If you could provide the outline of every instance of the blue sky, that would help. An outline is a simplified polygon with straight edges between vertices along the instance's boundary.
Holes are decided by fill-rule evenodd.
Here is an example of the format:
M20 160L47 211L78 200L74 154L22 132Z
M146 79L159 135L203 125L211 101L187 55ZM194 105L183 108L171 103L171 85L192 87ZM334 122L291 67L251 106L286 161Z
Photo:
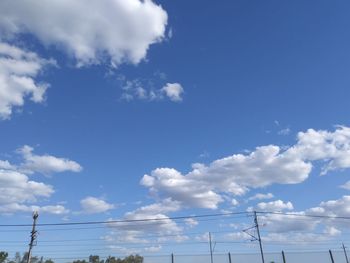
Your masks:
M342 1L223 1L214 4L209 1L124 1L116 0L92 1L87 7L81 0L75 4L45 1L39 6L29 2L3 0L0 4L0 79L0 163L1 173L0 216L3 223L30 223L31 210L39 210L41 222L67 222L116 219L135 219L254 210L348 216L350 208L348 169L350 165L349 90L350 78L349 25L350 2ZM337 222L320 222L315 225L306 220L305 228L295 227L295 218L287 218L285 230L271 227L281 218L262 217L266 227L266 241L280 241L285 239L308 240L309 236L300 233L320 233L328 242L347 240L344 224ZM220 222L188 222L182 229L175 223L153 229L139 229L137 234L174 233L182 237L191 232L225 231L232 236L221 236L217 239L246 240L247 236L238 234L251 219L244 218L234 227ZM90 230L95 238L111 236L113 245L123 242L110 229ZM168 253L167 247L159 245L157 249L138 252ZM136 238L126 226L121 235ZM118 248L116 253L130 252Z

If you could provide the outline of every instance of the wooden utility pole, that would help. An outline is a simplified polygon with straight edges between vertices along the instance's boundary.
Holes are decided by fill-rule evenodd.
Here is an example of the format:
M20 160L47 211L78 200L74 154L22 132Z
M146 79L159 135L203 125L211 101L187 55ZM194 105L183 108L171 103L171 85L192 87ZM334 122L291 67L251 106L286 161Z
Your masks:
M347 254L346 248L343 242L342 245L342 246L346 260L346 263L350 263L349 262Z
M259 226L258 222L257 213L258 212L254 211L254 217L255 227L257 232L258 238L260 249L262 261L262 263L265 263L264 255L263 250L261 238L260 233Z
M36 239L37 237L36 224L38 216L38 212L34 212L33 215L33 224L31 234L31 238L29 246L28 254L27 263L30 263L31 259L32 251L32 249L35 244Z

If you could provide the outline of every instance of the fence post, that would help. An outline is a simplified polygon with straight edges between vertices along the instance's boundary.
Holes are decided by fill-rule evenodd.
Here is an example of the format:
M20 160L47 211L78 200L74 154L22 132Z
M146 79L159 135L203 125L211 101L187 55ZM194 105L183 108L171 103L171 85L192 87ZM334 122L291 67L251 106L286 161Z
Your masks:
M331 262L334 263L334 260L333 255L331 250L329 250L330 258L331 258Z
M286 263L286 260L284 251L282 249L282 255L283 263Z
M172 252L171 257L171 262L174 263L174 254Z
M228 255L229 259L229 263L232 263L231 257L231 253L229 251Z

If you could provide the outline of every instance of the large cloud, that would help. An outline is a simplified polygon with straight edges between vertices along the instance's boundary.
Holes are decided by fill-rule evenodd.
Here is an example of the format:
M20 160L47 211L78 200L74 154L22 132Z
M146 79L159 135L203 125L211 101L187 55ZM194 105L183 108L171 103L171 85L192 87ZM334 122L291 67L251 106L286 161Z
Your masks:
M309 176L313 167L313 162L317 161L325 164L322 174L332 170L350 168L350 128L346 127L338 127L334 132L324 131L322 130L318 131L311 129L305 132L299 132L297 139L297 143L289 148L283 150L279 147L274 145L270 145L258 147L249 154L236 154L220 159L214 161L208 165L200 164L194 164L191 171L187 174L183 174L175 169L169 168L158 168L142 178L141 184L149 188L151 193L163 197L168 197L181 202L183 206L210 208L212 209L217 208L219 203L223 201L222 194L227 193L234 195L240 195L245 194L250 188L260 188L275 184L296 184L305 181Z
M180 203L169 198L160 202L141 207L125 214L123 220L126 220L130 222L110 223L111 230L109 234L104 238L113 250L120 253L139 253L147 251L161 250L161 242L172 240L175 241L182 241L187 239L188 237L183 235L184 228L175 221L168 217L166 213L178 211L181 207ZM142 249L130 250L127 245L130 244L140 244L140 243L145 245ZM190 221L192 222L186 221L187 226L190 227L190 224L195 224L194 220ZM158 244L155 247L154 244Z
M17 150L24 158L24 162L21 166L21 169L28 173L36 173L34 172L45 174L47 175L52 173L56 173L68 171L75 172L79 172L83 169L77 162L64 158L60 158L53 156L45 154L46 155L37 155L33 154L33 148L27 145L26 145L21 148Z
M152 192L172 197L174 200L178 200L185 204L190 206L215 209L223 199L219 193L224 192L236 195L242 195L250 188L255 188L267 186L275 183L284 184L293 184L303 182L307 177L311 170L311 165L298 158L291 158L280 151L278 146L270 146L258 147L255 151L248 155L237 154L213 162L207 166L202 164L197 164L193 165L193 170L189 173L184 175L174 169L162 168L155 169L150 175L145 175L141 181L143 185L149 187Z
M35 80L39 73L48 65L54 63L54 61L49 61L41 58L35 53L26 51L15 46L0 42L0 119L6 119L10 118L14 107L24 106L23 105L27 96L32 101L36 103L44 102L45 92L49 85L46 83L39 83ZM4 3L1 1L0 5Z
M350 128L348 127L340 126L333 132L322 130L317 131L313 129L310 129L305 132L298 132L298 143L287 151L292 156L297 156L305 160L314 161L324 161L325 164L322 170L322 174L325 174L331 170L350 168Z
M76 172L81 170L81 166L75 162L64 158L59 158L49 155L38 156L32 153L33 147L25 146L18 151L24 159L24 163L17 165L12 164L6 160L0 160L0 214L12 214L18 212L25 212L38 211L42 213L59 214L64 214L70 211L63 206L58 204L56 205L37 205L44 201L48 201L54 192L53 186L45 183L32 180L29 179L29 175L33 173L41 173L48 174L66 171L71 171Z
M45 199L50 197L54 192L53 186L43 183L29 180L28 176L24 174L17 171L11 170L0 169L0 214L10 214L18 212L27 212L38 211L42 213L59 214L63 214L68 213L67 209L61 205L50 205L44 206L32 205L32 203L35 203L41 199Z
M105 200L94 197L89 196L81 200L80 203L82 207L84 213L91 214L107 212L108 211L115 208L116 207L112 204L107 203Z
M138 0L77 0L73 1L65 0L44 0L40 1L32 0L2 0L0 4L0 35L10 37L15 34L30 33L34 35L45 45L53 45L65 50L75 58L79 65L96 64L108 58L114 66L124 62L139 63L145 56L150 45L161 41L164 37L167 21L167 13L158 5L149 0L142 1Z

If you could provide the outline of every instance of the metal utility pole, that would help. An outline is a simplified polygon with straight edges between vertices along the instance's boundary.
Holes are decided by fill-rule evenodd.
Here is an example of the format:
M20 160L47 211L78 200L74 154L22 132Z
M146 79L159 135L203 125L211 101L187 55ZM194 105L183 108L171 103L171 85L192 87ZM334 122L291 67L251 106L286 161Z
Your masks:
M342 246L346 260L346 263L350 263L349 262L347 254L346 248L343 242L342 245Z
M31 238L29 246L28 254L27 263L30 263L31 259L32 249L34 245L35 247L35 242L37 237L36 224L37 219L39 215L38 216L38 212L34 212L33 215L33 224L31 234Z
M286 263L286 259L284 251L282 249L282 255L283 263Z
M332 263L335 263L332 252L330 249L329 252L331 260Z
M263 250L261 238L260 233L258 221L257 214L255 210L254 212L254 217L255 227L257 231L258 238L260 249L262 261L262 263L265 263L264 255Z
M212 241L211 234L209 231L209 241L210 249L211 263L213 263L213 252Z

